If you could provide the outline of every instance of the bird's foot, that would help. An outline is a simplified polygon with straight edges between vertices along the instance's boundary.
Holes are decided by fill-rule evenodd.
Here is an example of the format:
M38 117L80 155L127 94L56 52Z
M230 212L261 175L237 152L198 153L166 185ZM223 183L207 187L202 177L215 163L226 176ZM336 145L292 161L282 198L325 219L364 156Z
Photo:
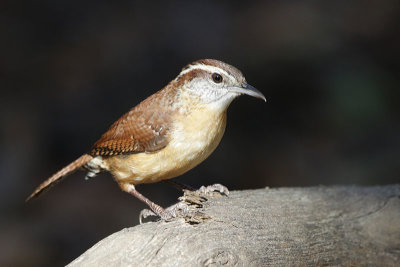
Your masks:
M160 209L157 213L152 210L148 209L145 209L140 212L139 217L140 224L142 224L144 219L151 216L159 217L161 219L165 221L169 221L174 218L181 217L185 217L187 213L188 214L189 210L189 206L182 202L179 202L165 209L161 210Z
M205 215L201 210L203 207L203 203L207 201L207 196L213 196L217 194L229 195L229 190L224 186L220 184L216 184L208 186L201 186L200 189L194 191L188 190L184 190L184 195L179 198L179 202L165 209L158 206L156 211L149 209L145 209L140 212L139 219L141 225L144 219L154 216L159 218L165 221L169 221L175 218L184 218L186 222L193 224L197 224L209 218L209 216Z
M145 209L140 212L139 219L141 224L143 223L143 219L145 219L152 216L157 217L165 221L169 221L175 218L183 218L188 223L192 224L196 224L200 223L205 220L209 219L210 217L204 214L201 210L203 208L203 204L207 201L207 196L214 193L216 191L227 195L229 191L224 186L218 185L214 185L206 187L202 186L199 190L193 191L185 190L183 196L179 197L179 202L165 209L161 210L157 210L157 214L155 211L149 209Z

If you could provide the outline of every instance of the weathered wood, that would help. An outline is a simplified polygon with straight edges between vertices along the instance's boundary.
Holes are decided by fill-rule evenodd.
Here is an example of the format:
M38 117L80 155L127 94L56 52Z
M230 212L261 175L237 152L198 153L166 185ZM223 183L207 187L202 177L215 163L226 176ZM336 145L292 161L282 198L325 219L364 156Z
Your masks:
M151 222L122 230L102 240L70 264L70 266L218 266L222 265L233 266L312 266L330 265L348 266L400 266L400 185L377 187L340 186L330 187L261 189L231 192L229 196L211 196L201 210L211 218L197 224L188 223L183 219L175 219L169 222Z

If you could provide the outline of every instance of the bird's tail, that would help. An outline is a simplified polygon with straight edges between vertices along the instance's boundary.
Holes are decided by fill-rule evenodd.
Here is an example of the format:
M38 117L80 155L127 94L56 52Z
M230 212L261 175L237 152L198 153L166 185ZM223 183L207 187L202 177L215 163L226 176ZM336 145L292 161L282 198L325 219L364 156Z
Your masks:
M83 166L93 159L93 157L87 154L84 154L76 160L71 163L62 169L46 180L35 189L35 191L25 200L27 201L34 197L36 197L47 189L51 186L60 181L66 176L70 174L79 168Z

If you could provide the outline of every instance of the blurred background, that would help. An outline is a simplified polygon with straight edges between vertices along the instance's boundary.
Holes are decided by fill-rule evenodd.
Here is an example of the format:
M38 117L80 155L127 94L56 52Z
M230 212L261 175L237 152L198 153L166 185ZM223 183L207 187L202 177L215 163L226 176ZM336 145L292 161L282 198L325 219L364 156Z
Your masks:
M38 1L29 2L3 1L0 10L1 29L0 60L1 91L0 104L0 169L1 173L0 200L0 266L59 266L67 264L101 239L123 228L137 225L139 211L146 207L136 199L121 191L108 172L88 181L84 181L85 172L77 172L40 198L28 203L23 202L37 185L56 171L87 151L113 121L148 96L163 87L178 74L184 65L201 58L216 58L236 66L245 74L247 81L265 94L268 103L242 95L229 109L227 130L219 148L203 163L177 180L194 186L221 183L234 190L266 187L327 185L338 184L380 185L400 182L399 65L400 58L399 5L395 0L369 1L220 1L165 1L156 3L147 1ZM164 183L138 186L143 194L163 206L171 205L181 193Z

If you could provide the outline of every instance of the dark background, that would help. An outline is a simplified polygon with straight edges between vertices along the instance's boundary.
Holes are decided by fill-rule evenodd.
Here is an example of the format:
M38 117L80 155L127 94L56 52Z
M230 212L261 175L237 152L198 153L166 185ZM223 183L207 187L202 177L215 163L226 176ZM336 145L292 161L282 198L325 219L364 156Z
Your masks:
M253 1L222 2L208 1L166 1L157 3L126 1L111 4L104 1L35 1L29 2L5 1L1 3L0 75L1 79L0 120L0 167L1 173L0 202L0 266L60 266L68 263L103 238L114 232L137 224L139 211L146 207L136 199L121 191L108 173L84 182L84 172L77 172L37 200L27 203L23 201L41 181L88 150L113 121L149 95L160 89L176 76L184 65L200 58L216 58L236 66L246 75L247 81L265 94L267 103L243 95L230 106L226 133L218 149L203 164L178 179L194 186L219 182L234 190L265 187L346 184L371 185L395 183L400 181L399 66L400 57L399 12L398 1ZM139 190L151 199L165 206L172 204L181 193L162 183L139 186Z

